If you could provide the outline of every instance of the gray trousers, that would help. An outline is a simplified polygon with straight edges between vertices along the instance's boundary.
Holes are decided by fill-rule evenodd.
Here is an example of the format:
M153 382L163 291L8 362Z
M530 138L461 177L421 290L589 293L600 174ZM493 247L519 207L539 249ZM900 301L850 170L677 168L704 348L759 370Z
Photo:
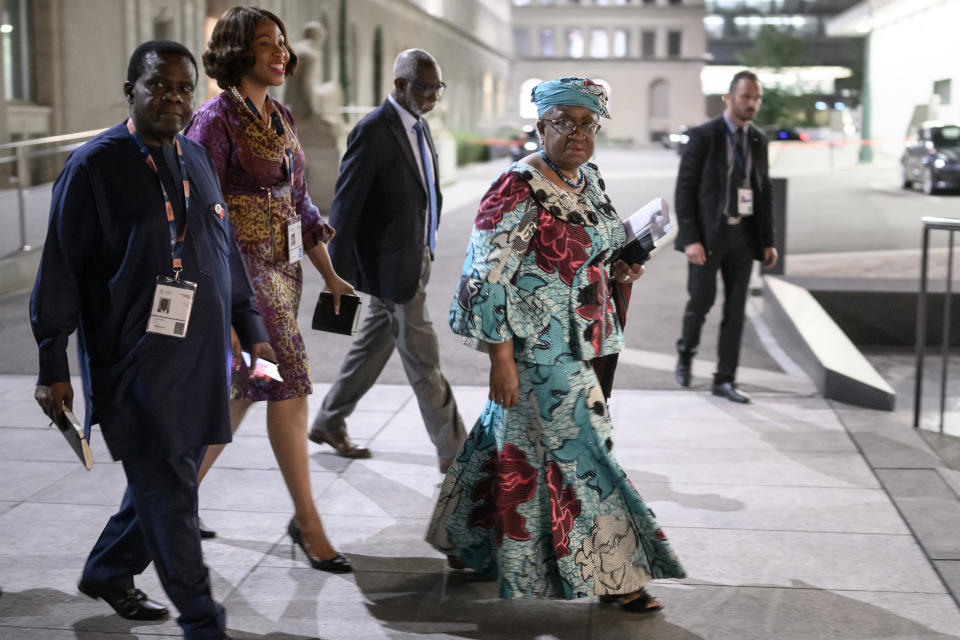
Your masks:
M326 395L312 428L333 433L345 433L346 419L354 410L358 402L373 385L396 348L399 353L406 374L416 396L427 431L437 450L438 458L446 459L454 457L467 435L449 383L440 371L438 339L426 307L426 286L430 276L431 264L429 249L425 249L417 291L411 300L403 304L371 296L369 309L356 335L335 382Z

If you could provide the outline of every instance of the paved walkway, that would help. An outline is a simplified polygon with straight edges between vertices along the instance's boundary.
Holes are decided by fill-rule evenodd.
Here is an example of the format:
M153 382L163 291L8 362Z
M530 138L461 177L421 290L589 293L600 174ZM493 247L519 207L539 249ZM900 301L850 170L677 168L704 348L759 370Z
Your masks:
M578 640L599 639L899 639L960 638L960 473L949 470L928 441L960 469L960 446L909 428L912 386L909 354L874 354L871 358L898 391L898 412L872 412L822 400L765 331L752 299L739 376L756 401L742 407L707 395L718 312L706 327L693 390L676 390L671 373L685 268L678 253L659 254L634 295L647 303L627 326L629 350L623 355L612 404L618 457L640 492L648 499L691 576L684 581L656 583L651 590L664 600L664 612L637 617L591 599L573 602L499 601L495 585L450 570L422 539L439 485L434 453L407 385L380 384L367 396L350 423L351 435L374 448L374 459L350 462L332 455L329 448L310 445L315 496L331 537L359 570L342 577L312 570L283 533L292 508L265 435L265 408L256 405L200 491L203 517L221 536L204 544L216 596L227 606L230 634L246 640L364 639ZM36 351L25 317L26 297L23 293L0 298L0 587L0 640L124 640L180 636L176 623L136 624L121 620L105 605L80 595L75 587L86 553L119 501L124 484L121 466L111 462L99 434L94 435L95 470L84 471L32 401ZM459 183L445 191L444 244L431 283L431 313L438 325L444 367L468 423L479 413L487 391L484 358L465 349L443 326L477 199L496 171L493 165L464 169ZM798 220L837 209L852 214L850 198L878 198L913 207L952 206L957 200L920 198L894 189L889 194L859 183L883 172L859 169L839 177L798 175L791 185ZM671 154L605 152L602 164L617 203L643 202L654 194L671 194L676 158ZM788 272L857 276L893 270L902 274L919 264L915 252L885 253L788 257ZM307 333L318 393L310 398L315 410L350 341ZM155 598L167 602L151 567L137 583ZM389 363L380 381L400 383L405 377L398 362ZM834 204L822 208L810 200L811 182ZM904 231L887 220L874 225L906 243ZM315 300L319 282L314 272L308 279L304 300ZM900 220L902 209L865 208ZM308 326L311 303L301 307L301 326ZM928 382L938 375L931 360ZM778 163L792 166L781 152Z
M379 385L364 399L350 424L352 435L375 451L371 460L348 461L332 455L328 448L311 445L312 476L318 504L331 537L358 567L354 574L338 576L312 570L283 533L292 509L265 435L265 408L256 405L201 489L202 514L220 536L203 544L217 597L227 606L230 633L244 639L508 638L609 639L959 638L960 610L930 558L877 477L890 473L871 459L877 435L877 412L853 409L793 390L755 394L755 404L741 407L696 391L616 391L612 400L617 455L639 491L648 499L691 576L684 581L655 583L652 589L665 603L664 612L638 617L591 599L574 602L500 601L494 584L451 571L422 539L440 482L434 455L409 387ZM95 467L85 472L33 403L31 376L0 376L0 452L5 478L0 488L0 638L6 640L110 640L180 636L176 623L138 624L120 619L105 605L80 595L75 587L84 558L98 532L119 501L124 479L120 465L111 462L99 434L94 434ZM465 417L477 415L485 399L485 388L460 386L454 390ZM152 567L137 582L146 592L166 602ZM318 385L310 406L314 410L327 385ZM898 448L916 450L920 437Z

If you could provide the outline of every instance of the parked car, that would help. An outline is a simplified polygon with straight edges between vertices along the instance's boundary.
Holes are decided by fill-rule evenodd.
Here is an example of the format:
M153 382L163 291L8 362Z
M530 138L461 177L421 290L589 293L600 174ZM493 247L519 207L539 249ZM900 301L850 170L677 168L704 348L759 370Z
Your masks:
M680 125L676 131L669 134L662 139L662 144L667 148L672 148L676 150L678 155L682 155L685 147L689 140L688 129L687 125Z
M512 160L517 161L535 151L539 148L539 136L534 126L525 124L522 128L522 133L514 139L513 143L510 148Z
M808 134L799 132L792 128L786 127L768 127L763 130L770 141L800 141L805 142L811 140Z
M915 138L908 143L901 158L901 183L903 188L911 188L918 183L925 194L932 194L942 189L953 189L960 188L960 125L935 122L927 122L920 127Z

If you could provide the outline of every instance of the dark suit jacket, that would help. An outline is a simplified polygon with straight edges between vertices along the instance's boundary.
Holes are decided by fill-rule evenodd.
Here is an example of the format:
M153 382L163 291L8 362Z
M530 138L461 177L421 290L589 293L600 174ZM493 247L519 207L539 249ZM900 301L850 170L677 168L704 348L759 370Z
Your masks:
M414 154L399 116L388 99L383 104L362 119L350 133L331 207L330 222L337 233L327 246L336 272L360 291L399 303L410 301L416 291L422 266L427 195ZM424 129L436 176L437 157L428 126L424 120ZM442 198L437 187L438 225Z
M680 252L689 244L701 242L709 255L722 239L721 231L726 222L724 213L727 176L727 136L724 120L722 116L690 130L688 143L682 156L676 185L675 204L679 227L675 245ZM743 219L742 224L753 239L753 254L756 259L762 259L763 248L774 246L773 193L768 168L767 139L762 132L751 126L748 134L752 164L750 180L754 195L754 214Z

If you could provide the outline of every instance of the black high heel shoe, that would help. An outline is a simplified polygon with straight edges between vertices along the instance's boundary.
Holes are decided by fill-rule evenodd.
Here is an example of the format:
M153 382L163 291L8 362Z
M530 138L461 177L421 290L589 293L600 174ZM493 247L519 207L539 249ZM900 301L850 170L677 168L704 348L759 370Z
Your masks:
M294 518L291 518L286 531L294 543L298 545L307 557L313 569L336 573L348 573L353 571L353 567L350 563L342 554L338 554L332 558L327 560L320 560L311 555L305 546L300 529Z

